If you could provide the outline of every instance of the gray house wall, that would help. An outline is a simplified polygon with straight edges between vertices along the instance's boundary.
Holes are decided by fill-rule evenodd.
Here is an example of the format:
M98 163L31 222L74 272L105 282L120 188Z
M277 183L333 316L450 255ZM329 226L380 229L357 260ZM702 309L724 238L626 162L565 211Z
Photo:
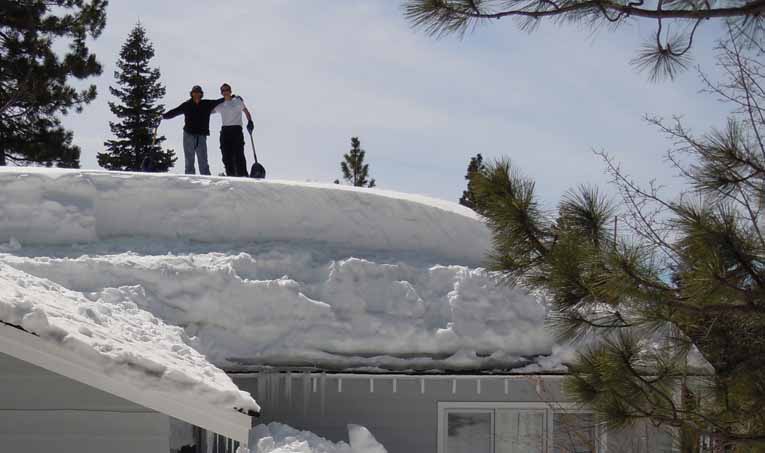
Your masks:
M367 427L390 453L437 453L438 433L438 402L564 402L568 399L561 392L559 377L486 377L474 378L456 377L422 378L411 376L392 378L374 378L371 385L369 375L344 376L316 374L261 373L253 374L231 375L235 382L241 389L251 392L262 407L262 415L257 423L281 422L299 429L309 430L334 441L347 440L347 424L357 424ZM641 453L670 452L672 447L666 447L666 439L652 429L642 428L626 432L605 434L605 443L609 452Z
M169 452L169 417L41 368L0 353L0 451L4 453L45 453L49 452L62 453L165 453Z

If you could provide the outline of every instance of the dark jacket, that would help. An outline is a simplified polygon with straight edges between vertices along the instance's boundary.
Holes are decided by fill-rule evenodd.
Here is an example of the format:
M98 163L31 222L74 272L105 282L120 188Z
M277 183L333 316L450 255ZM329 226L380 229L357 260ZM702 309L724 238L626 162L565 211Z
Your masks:
M210 136L209 128L210 116L215 107L225 100L221 98L216 100L202 99L198 105L190 99L173 109L168 111L162 115L162 119L170 119L183 114L185 119L184 130L190 134Z

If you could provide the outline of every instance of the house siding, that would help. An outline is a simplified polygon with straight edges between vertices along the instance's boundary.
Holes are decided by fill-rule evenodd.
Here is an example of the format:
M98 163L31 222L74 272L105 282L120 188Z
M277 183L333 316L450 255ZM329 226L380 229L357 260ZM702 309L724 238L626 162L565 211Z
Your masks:
M146 453L167 453L169 449L169 420L167 416L7 355L0 353L0 452L102 453L106 451L117 453L139 452Z
M251 392L262 406L262 415L257 423L281 422L299 429L312 431L333 441L347 440L347 424L357 424L367 427L390 453L437 453L438 431L438 402L566 402L567 398L562 394L560 377L528 377L434 378L425 378L424 393L421 378L414 376L396 378L395 391L392 377L374 378L373 391L368 376L340 377L336 375L272 373L263 373L231 376L241 389ZM637 429L630 432L608 433L606 439L609 452L653 453L659 451L654 429Z

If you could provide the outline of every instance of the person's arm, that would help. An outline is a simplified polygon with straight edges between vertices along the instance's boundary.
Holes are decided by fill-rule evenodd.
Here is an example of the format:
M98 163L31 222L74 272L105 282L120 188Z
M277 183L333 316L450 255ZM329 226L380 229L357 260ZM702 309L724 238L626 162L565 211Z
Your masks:
M161 115L163 120L164 119L171 119L184 113L185 109L185 105L187 101L181 104L177 107L166 112Z
M242 110L246 117L248 121L247 126L246 126L249 133L252 133L254 129L254 125L251 113L249 111L244 103L243 98L239 97L242 106Z

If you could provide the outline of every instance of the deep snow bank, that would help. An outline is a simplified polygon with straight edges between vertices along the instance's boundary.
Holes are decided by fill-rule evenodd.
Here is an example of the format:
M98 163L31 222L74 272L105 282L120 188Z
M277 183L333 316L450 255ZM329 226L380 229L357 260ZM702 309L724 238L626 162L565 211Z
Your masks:
M186 239L209 242L232 241L322 241L363 250L414 251L438 256L460 264L479 264L489 244L489 233L472 211L457 204L411 195L328 184L316 184L209 177L5 167L0 169L0 242L8 242L12 237L24 244L58 244L76 242L91 242L115 237L138 236L147 238Z
M90 297L68 290L53 282L32 276L0 262L0 321L19 327L61 347L77 352L80 358L118 379L129 379L134 385L175 394L180 394L228 409L236 408L259 411L259 407L248 393L240 391L225 373L208 362L204 356L191 347L185 334L181 328L167 325L147 311L142 310L129 300L117 297Z
M507 369L530 365L558 351L544 325L546 307L543 301L520 290L497 284L493 275L482 269L400 262L386 263L369 259L329 257L330 251L307 244L276 243L236 247L235 251L181 253L151 252L151 244L144 243L140 254L132 252L52 257L59 251L70 253L69 247L62 249L47 248L41 257L38 250L18 250L31 256L0 254L0 261L94 298L129 301L184 329L196 338L195 346L216 364L228 367L255 365L316 366L333 369L374 368L389 370L472 369ZM544 359L542 368L527 371L561 371L560 357ZM158 251L172 244L153 243Z
M495 276L476 266L489 246L489 232L471 211L450 203L413 196L335 186L204 177L0 168L0 261L90 300L130 302L172 325L181 326L193 340L193 346L215 364L235 369L263 366L314 366L329 369L380 371L435 370L513 370L519 372L563 371L570 350L558 348L543 324L548 306L538 297L496 283Z

